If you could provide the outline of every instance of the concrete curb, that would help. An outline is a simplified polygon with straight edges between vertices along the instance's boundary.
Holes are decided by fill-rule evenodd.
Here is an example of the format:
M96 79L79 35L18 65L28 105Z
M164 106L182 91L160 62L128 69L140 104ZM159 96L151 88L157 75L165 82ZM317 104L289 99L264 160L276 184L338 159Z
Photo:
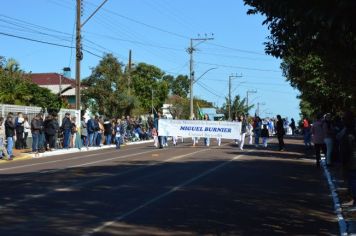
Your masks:
M328 169L326 165L325 159L322 159L320 163L327 181L331 194L333 200L334 206L334 210L337 216L337 218L339 226L340 234L341 236L345 236L348 235L348 230L346 222L344 217L343 214L340 202L336 189L335 185L329 170Z
M26 153L21 153L21 155L16 157L11 161L4 160L0 160L0 164L10 163L14 161L26 160L34 158L41 158L53 156L58 155L62 155L71 153L86 152L94 151L99 150L114 148L117 147L114 145L104 145L100 147L90 147L88 148L84 147L80 149L75 148L65 149L60 149L52 151L48 151L43 153L34 154ZM122 146L139 145L137 144L152 143L153 145L153 140L146 140L144 141L130 142L122 145Z

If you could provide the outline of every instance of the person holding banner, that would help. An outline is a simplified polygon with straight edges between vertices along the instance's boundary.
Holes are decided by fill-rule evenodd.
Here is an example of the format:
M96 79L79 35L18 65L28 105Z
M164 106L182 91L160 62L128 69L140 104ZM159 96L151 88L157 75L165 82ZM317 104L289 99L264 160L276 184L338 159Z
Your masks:
M163 148L162 139L164 137L160 136L160 135L158 131L159 130L158 127L159 121L161 118L161 113L159 110L158 112L154 114L154 127L157 131L158 135L158 141L160 150L161 149Z
M205 137L204 140L204 142L205 146L209 147L210 145L210 138L209 137ZM210 120L208 114L205 113L203 119L203 120L208 121Z
M249 121L248 123L247 130L249 138L249 145L252 145L253 143L253 128L252 121Z

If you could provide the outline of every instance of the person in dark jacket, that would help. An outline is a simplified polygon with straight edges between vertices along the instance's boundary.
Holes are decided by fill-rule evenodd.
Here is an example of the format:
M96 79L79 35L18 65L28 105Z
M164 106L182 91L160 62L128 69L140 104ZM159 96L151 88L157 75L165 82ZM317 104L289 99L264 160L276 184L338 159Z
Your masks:
M110 145L112 140L111 139L113 131L113 129L111 121L107 119L105 119L104 124L103 123L104 129L105 143L106 145Z
M24 147L24 119L23 114L22 112L18 112L18 116L15 119L15 123L16 137L15 148L18 149L23 149Z
M32 142L32 152L34 153L38 153L39 149L39 141L40 137L41 123L40 118L41 120L41 114L39 113L31 120L31 124Z
M268 145L269 132L266 124L264 124L262 129L261 132L262 142L264 147L266 148Z
M69 148L71 135L72 123L70 119L70 113L65 113L65 116L62 121L61 128L61 129L63 133L63 148Z
M98 134L99 128L98 120L98 116L92 116L92 118L88 120L87 124L87 128L88 136L89 146L96 146L96 142Z
M45 147L46 141L45 141L44 124L44 115L43 113L39 113L39 120L40 128L39 133L38 150L40 152L45 152Z
M295 126L295 121L292 117L291 120L291 121L290 125L289 125L292 131L292 135L295 135L296 125Z
M13 113L10 112L7 117L7 118L5 122L5 134L7 142L7 151L9 158L14 158L13 151L14 142L13 138L15 134L15 124L13 118Z
M284 142L283 137L284 139L285 131L283 125L283 121L280 115L277 115L276 130L276 134L278 139L279 147L279 151L283 151L284 149L284 144L285 146Z
M44 123L44 130L46 141L47 146L48 144L48 150L53 150L55 147L55 135L57 134L58 124L56 124L56 122L53 116L52 115L48 115L45 120Z
M351 194L353 199L352 204L355 211L356 209L356 128L355 115L350 111L344 112L343 121L344 127L337 135L338 140L339 138L340 144L340 150L342 158L343 164L343 171L345 175L348 185L349 191Z

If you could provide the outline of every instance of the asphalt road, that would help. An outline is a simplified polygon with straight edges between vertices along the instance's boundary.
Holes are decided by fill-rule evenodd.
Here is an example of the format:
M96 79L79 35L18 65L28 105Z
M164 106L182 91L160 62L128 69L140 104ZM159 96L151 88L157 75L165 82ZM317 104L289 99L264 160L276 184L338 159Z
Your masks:
M210 147L191 147L191 143L181 143L176 147L171 146L162 150L156 149L150 144L126 146L119 150L109 149L20 161L9 162L0 166L0 235L184 235L338 235L338 226L327 184L321 169L316 168L314 162L303 157L301 140L288 139L286 152L277 152L273 146L267 149L246 146L245 150L241 151L232 143L225 141L219 148L214 141Z

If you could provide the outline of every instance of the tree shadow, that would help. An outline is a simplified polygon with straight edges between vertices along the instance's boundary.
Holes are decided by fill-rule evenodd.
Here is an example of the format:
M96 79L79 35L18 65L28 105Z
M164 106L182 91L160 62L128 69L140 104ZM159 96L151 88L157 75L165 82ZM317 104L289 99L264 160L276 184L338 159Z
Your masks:
M293 154L282 153L274 159L248 160L249 156L265 154L259 151L243 153L248 156L245 160L232 161L228 164L217 155L213 161L160 162L156 161L126 161L113 165L82 167L60 170L48 169L47 173L1 174L0 213L0 235L79 235L108 222L112 222L94 235L299 235L303 234L318 235L335 235L338 231L327 188L321 175L312 164L300 162L287 162L277 160L291 158ZM201 174L219 165L225 166L205 174ZM235 155L242 152L230 152Z

